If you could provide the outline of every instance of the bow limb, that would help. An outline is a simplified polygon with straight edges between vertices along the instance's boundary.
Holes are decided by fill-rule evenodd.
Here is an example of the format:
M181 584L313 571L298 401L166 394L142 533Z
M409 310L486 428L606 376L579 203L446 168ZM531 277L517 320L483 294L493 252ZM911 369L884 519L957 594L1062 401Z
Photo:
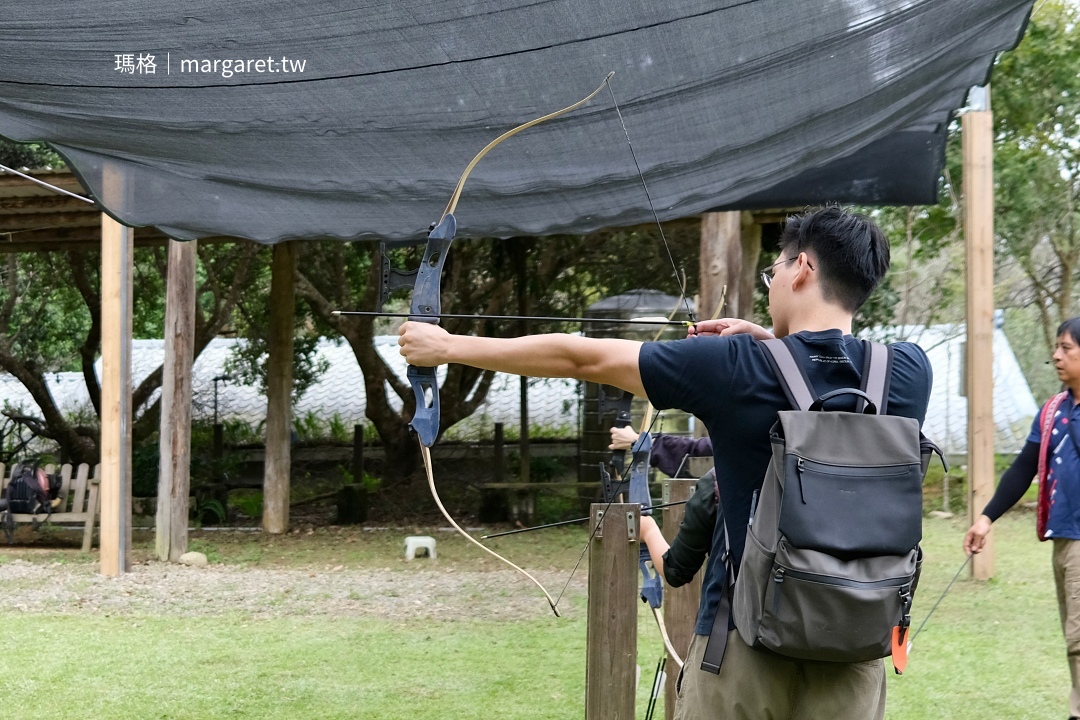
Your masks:
M487 144L468 164L460 177L443 214L443 218L454 213L461 195L462 190L467 179L477 164L489 151L508 138L522 131L567 113L583 105L600 93L614 75L614 70L607 75L602 83L594 91L584 98L567 107L521 124L505 132Z
M431 493L439 509L447 521L463 536L469 541L481 549L525 576L542 591L556 617L561 617L554 600L539 581L529 573L514 563L479 542L466 532L451 516L444 506L436 489L429 448L421 443L421 452Z
M672 659L680 670L684 667L684 662L675 649L668 634L664 620L659 608L652 608L652 611L669 657Z

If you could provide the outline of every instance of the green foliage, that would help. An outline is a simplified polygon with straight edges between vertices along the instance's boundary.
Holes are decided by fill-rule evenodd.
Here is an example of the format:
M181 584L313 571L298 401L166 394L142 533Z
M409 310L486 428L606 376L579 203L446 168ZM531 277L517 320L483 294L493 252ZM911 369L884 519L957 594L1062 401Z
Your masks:
M154 435L143 442L136 445L132 450L132 497L156 497L158 489L160 450L158 435Z
M228 519L228 515L226 507L220 500L210 498L204 499L197 503L194 509L194 513L197 520L201 525L221 525L226 523Z
M310 411L302 416L294 416L293 421L293 428L299 441L310 441L320 439L324 437L324 424L315 412Z
M269 358L269 332L271 268L269 262L271 256L269 250L258 254L244 293L238 306L239 312L234 318L234 328L238 336L247 341L235 346L225 364L225 371L242 384L258 387L265 393ZM328 361L317 356L318 332L313 330L298 298L293 314L294 321L292 402L298 401L329 367Z
M992 95L996 135L995 152L996 210L995 217L1006 302L1017 307L1031 306L1039 312L1047 355L1051 350L1057 323L1076 313L1077 282L1080 277L1080 147L1075 139L1080 135L1080 10L1074 2L1049 0L1038 5L1019 48L1002 56L994 76ZM1024 282L1007 282L1016 277Z
M327 422L327 430L332 441L338 443L348 443L352 441L353 435L353 430L347 422L341 418L340 414L335 412Z
M43 143L17 143L0 136L0 164L17 169L62 169L65 165L61 157Z
M263 501L263 495L261 491L255 490L236 490L229 493L229 500L231 505L239 512L251 518L257 519L262 517Z
M211 421L192 421L190 479L192 488L207 484L219 483L238 476L240 464L239 456L226 450L221 458L215 458L213 451L213 425ZM239 420L223 422L224 444L229 445L255 441L261 442L261 438L252 431L249 425Z
M0 284L0 305L10 305L10 318L5 335L10 348L9 352L32 368L44 372L79 370L78 350L90 326L90 318L84 300L74 286L65 256L54 253L20 253L4 255L5 266Z
M379 490L382 484L382 479L371 474L365 471L361 483L366 490L370 493L373 493Z

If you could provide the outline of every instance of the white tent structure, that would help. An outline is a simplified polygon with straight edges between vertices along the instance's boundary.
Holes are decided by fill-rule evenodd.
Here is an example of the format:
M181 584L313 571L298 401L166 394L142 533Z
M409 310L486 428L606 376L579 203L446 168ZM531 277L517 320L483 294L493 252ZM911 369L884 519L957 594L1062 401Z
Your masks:
M923 430L925 435L937 443L948 456L962 456L967 454L967 400L964 394L964 352L965 328L963 324L940 324L928 326L894 328L885 332L887 336L904 338L920 345L927 353L933 368L933 388ZM1040 407L1033 395L1003 330L997 326L993 336L993 409L995 430L994 447L996 453L1016 453L1020 451L1030 431L1031 424Z

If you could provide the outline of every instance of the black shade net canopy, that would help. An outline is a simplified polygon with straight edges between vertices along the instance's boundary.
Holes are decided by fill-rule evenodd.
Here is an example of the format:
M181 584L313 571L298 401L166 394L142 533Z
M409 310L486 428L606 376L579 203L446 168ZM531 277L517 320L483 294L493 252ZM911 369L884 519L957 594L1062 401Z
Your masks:
M474 154L505 130L581 100L614 71L610 85L584 106L511 137L476 165L457 208L458 235L503 237L591 231L652 221L652 213L613 101L617 101L661 221L711 210L798 206L830 201L869 204L934 203L949 120L973 86L986 83L996 54L1017 44L1031 9L1031 0L713 0L193 0L5 2L0 16L0 134L22 141L45 141L61 153L104 209L128 226L153 226L178 239L228 235L269 243L298 238L421 240L444 208L459 176Z

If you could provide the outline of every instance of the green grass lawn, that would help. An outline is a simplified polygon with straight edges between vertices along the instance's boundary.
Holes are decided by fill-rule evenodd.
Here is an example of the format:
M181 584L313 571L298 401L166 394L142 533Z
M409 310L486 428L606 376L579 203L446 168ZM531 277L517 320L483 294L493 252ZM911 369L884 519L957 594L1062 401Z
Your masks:
M380 619L287 617L257 618L238 614L212 617L45 615L16 611L17 591L0 589L0 718L158 719L189 718L361 718L397 720L577 718L582 716L585 660L585 612L581 596L570 597L570 618L554 619L540 597L534 618L498 622L479 617L433 621L388 622ZM995 580L983 584L961 577L916 641L905 676L889 676L889 720L969 718L1065 718L1069 683L1050 570L1050 546L1035 539L1032 513L1013 514L996 523L997 571ZM334 563L388 568L389 572L454 572L457 567L495 567L464 543L440 535L438 566L400 563L399 535L357 534L351 542L318 532L284 538L201 535L195 544L213 560L240 566L322 567ZM916 628L962 562L963 521L927 519L925 530L926 562L914 612ZM502 541L499 549L528 568L571 568L586 536L577 529ZM647 686L661 648L655 628L643 606L638 627L642 684ZM0 552L0 563L16 557L53 562L63 553L24 554ZM644 717L645 691L638 692L639 717Z

